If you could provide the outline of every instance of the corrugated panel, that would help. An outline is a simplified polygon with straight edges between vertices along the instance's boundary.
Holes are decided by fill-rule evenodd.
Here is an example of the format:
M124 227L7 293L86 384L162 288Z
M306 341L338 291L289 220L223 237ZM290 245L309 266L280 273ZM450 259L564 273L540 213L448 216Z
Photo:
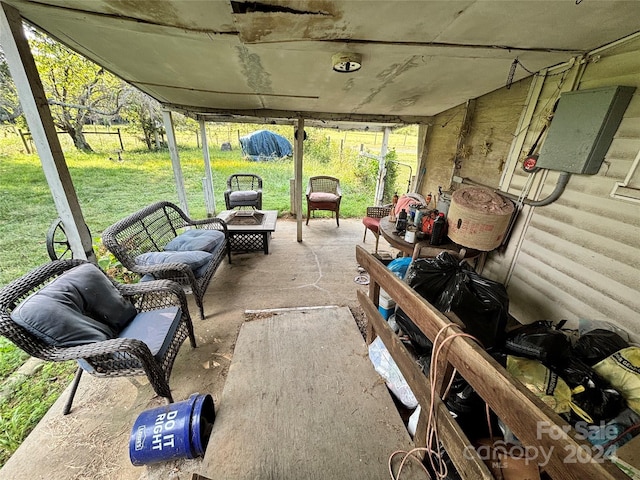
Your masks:
M636 91L599 173L593 176L574 175L559 200L548 206L535 208L519 245L513 270L507 284L511 305L511 313L522 322L526 323L541 319L551 320L588 318L612 321L640 335L640 205L609 197L614 183L624 180L640 148L640 92ZM581 89L609 85L632 85L640 89L640 41L630 54L628 44L619 56L603 53L599 61L587 67L580 85ZM496 257L486 265L485 276L503 275L510 257ZM545 197L554 187L557 174L549 173L540 197ZM520 188L526 176L516 171L511 186ZM539 104L549 104L549 88L539 100Z

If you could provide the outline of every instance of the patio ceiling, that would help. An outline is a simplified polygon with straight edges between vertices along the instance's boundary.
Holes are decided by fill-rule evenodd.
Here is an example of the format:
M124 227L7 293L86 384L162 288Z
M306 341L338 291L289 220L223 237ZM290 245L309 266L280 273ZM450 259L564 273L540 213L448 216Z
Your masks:
M435 114L504 86L515 58L531 72L568 61L575 56L640 31L640 2L607 0L493 1L264 0L260 2L203 0L3 0L17 9L25 20L129 82L170 108L204 114L211 120L286 119L299 117L319 121L361 121L393 124L423 122ZM355 52L362 56L362 69L351 74L332 71L332 56L339 52ZM530 75L524 68L517 66L514 80Z

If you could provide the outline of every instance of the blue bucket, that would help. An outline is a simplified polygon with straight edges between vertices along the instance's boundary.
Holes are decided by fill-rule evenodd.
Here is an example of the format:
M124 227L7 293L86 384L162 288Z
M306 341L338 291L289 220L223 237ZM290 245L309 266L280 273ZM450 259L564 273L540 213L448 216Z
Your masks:
M211 395L194 393L186 401L174 403L142 412L138 417L132 429L130 438L129 453L132 464L138 466L181 458L194 458L204 455L211 432L215 418L214 404Z

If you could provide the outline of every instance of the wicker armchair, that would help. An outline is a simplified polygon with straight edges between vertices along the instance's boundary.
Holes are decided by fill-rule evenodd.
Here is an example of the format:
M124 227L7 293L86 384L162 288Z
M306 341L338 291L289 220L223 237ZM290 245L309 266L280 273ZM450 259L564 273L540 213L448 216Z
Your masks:
M161 349L154 355L147 344L135 338L115 338L74 346L54 346L14 320L11 315L19 304L70 269L89 262L79 259L54 261L39 267L8 284L0 292L0 333L28 354L41 359L54 362L77 360L83 368L78 368L69 397L64 409L66 415L70 410L83 369L94 376L101 377L146 376L157 395L164 397L170 402L174 402L168 383L175 358L182 343L188 336L192 347L197 347L185 294L177 283L164 280L127 285L114 282L97 268L124 298L124 302L130 302L138 313L174 308L175 315L172 324L175 328L169 328ZM61 322L66 319L51 316L51 322Z
M227 189L224 193L226 208L228 211L237 207L251 207L261 211L262 207L262 179L258 175L252 174L243 174L234 174L228 177L227 182Z
M311 213L316 210L321 210L335 212L337 225L339 228L339 213L342 193L339 179L329 176L312 176L309 180L306 192L307 204L307 216L306 225L308 225Z
M365 227L363 239L364 243L366 239L367 230L371 230L376 239L375 248L375 254L378 250L379 238L380 233L379 232L380 219L389 215L392 207L390 206L383 206L375 207L377 206L367 207L366 215L362 221Z

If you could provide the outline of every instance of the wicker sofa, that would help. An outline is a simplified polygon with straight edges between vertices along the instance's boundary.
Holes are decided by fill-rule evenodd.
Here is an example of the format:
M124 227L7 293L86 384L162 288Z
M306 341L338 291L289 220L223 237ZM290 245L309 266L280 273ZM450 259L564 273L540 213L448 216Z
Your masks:
M215 272L221 263L226 252L231 263L228 231L225 222L217 217L200 220L191 219L175 204L165 201L161 201L148 206L110 226L102 234L103 245L128 269L142 275L142 281L157 279L167 279L175 281L191 290L199 308L200 317L204 319L203 298L207 288Z

